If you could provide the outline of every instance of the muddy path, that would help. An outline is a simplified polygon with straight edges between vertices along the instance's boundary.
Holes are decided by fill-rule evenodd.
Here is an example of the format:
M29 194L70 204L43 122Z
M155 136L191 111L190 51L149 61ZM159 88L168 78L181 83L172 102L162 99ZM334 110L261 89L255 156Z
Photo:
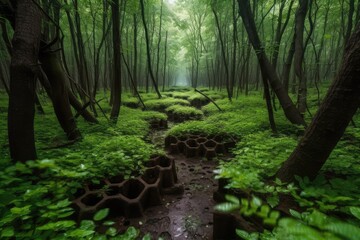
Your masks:
M170 157L174 158L177 170L178 182L178 187L184 190L173 194L168 194L164 195L162 200L163 204L159 206L149 208L144 212L144 216L140 218L135 218L127 220L127 224L134 226L141 230L141 236L149 232L154 240L160 238L165 239L212 239L213 231L213 216L212 211L215 204L213 198L213 194L217 188L217 182L214 178L214 171L218 164L215 160L210 161L203 158L187 158L181 154L174 155L168 154ZM165 131L154 131L151 137L155 147L164 148L164 141Z

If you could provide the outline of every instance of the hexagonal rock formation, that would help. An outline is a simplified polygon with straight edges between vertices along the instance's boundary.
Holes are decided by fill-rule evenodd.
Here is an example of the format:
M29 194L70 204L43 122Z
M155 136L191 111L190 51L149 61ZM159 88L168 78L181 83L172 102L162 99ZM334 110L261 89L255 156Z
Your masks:
M217 156L217 154L221 154L228 153L230 148L235 147L235 141L231 140L224 140L224 137L220 135L213 136L197 135L188 135L186 136L177 137L173 136L167 136L165 139L165 147L173 154L181 153L188 157L206 157L207 159L211 159Z
M109 208L111 217L112 216L139 217L143 215L143 211L149 207L158 205L162 203L161 198L161 194L181 193L181 187L175 186L177 179L176 170L174 160L165 156L160 156L152 158L144 164L147 168L142 176L126 180L121 176L116 176L102 181L98 184L88 184L82 189L78 191L76 199L72 201L78 217L78 220L90 218L99 210L103 208Z

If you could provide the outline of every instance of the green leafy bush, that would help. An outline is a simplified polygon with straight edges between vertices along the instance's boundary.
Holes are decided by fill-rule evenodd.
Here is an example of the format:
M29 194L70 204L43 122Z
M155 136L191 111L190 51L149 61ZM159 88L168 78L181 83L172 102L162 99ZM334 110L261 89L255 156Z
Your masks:
M250 189L260 192L265 192L263 180L275 174L276 171L282 162L287 159L292 150L296 145L296 139L286 136L273 136L270 130L253 134L246 135L237 145L233 152L236 156L230 161L221 163L218 177L228 178L230 183L229 188Z

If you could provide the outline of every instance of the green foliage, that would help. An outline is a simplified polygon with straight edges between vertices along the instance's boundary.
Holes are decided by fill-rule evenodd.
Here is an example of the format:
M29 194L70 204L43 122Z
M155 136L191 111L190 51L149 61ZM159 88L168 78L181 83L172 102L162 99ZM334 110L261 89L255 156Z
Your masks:
M203 116L203 115L202 111L197 109L193 107L178 105L173 105L165 109L166 112L172 114L176 117L179 117L184 119L197 120L201 119Z
M221 134L226 132L221 130L221 126L222 127L220 123L219 124L215 123L210 123L206 121L188 121L177 125L170 129L167 133L167 135L172 136L179 136L187 134L206 134L210 135L215 134Z
M279 212L271 209L268 205L262 203L260 199L254 196L251 200L245 199L243 198L239 200L239 199L235 197L230 195L226 195L225 197L227 201L216 206L215 209L219 211L225 212L229 212L238 211L240 215L247 217L255 216L259 217L263 220L263 224L271 226L275 226L280 216Z
M148 109L154 110L161 111L165 110L167 107L178 104L178 105L182 105L186 106L190 104L187 100L182 99L168 98L161 98L163 99L158 99L148 100L144 102L144 103Z
M292 211L292 215L296 218L285 218L280 220L278 227L274 229L274 235L280 239L310 239L328 240L326 239L336 240L340 239L353 240L358 239L358 236L360 236L360 228L355 226L354 225L326 215L318 211L315 210L310 212L305 212L301 214L294 211Z
M244 137L237 145L233 152L235 156L233 160L229 162L225 162L221 163L218 177L228 178L230 183L229 188L252 189L255 191L264 192L264 184L262 180L267 177L274 175L280 165L289 155L291 151L296 145L296 139L283 135L275 136L274 137L270 131L265 131L254 134L250 134Z
M317 210L312 210L300 213L290 209L291 217L285 217L281 218L279 212L271 209L268 205L264 204L259 198L253 196L252 200L244 199L239 199L233 196L226 195L227 202L220 204L215 207L216 210L226 212L231 212L236 211L243 217L247 218L255 216L262 219L264 225L273 226L274 228L272 232L266 230L262 233L257 232L251 233L238 229L236 231L237 235L243 239L287 239L300 240L304 239L313 240L328 240L326 239L337 240L343 239L350 240L356 240L360 234L360 228L350 223L327 215ZM353 208L355 217L358 213L358 209Z

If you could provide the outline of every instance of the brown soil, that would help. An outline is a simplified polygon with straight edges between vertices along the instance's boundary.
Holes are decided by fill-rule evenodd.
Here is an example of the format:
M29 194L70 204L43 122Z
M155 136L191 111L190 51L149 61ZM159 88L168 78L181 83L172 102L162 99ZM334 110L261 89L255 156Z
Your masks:
M154 240L160 237L164 239L212 239L213 221L213 217L212 210L215 202L213 201L212 196L217 187L216 181L214 180L213 171L216 166L215 162L205 161L198 159L186 159L181 155L176 155L175 160L178 171L179 184L183 186L184 192L180 194L163 196L163 203L161 206L153 207L147 210L142 218L138 218L125 220L126 223L139 229L143 235L147 233L151 234Z

